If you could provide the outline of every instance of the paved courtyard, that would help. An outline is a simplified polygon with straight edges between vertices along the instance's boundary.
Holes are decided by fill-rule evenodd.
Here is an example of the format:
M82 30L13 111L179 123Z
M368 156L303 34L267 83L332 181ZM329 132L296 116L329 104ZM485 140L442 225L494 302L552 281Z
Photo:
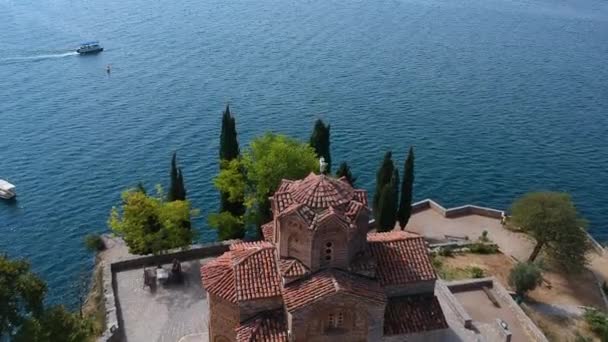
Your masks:
M526 260L533 247L533 242L525 234L513 232L503 228L499 219L490 218L478 215L470 215L453 218L446 218L434 210L428 209L412 215L405 229L432 239L440 241L446 240L446 235L462 236L466 236L471 240L475 240L482 234L484 230L488 232L488 237L501 248L504 253L515 257L520 260Z
M146 342L150 341L167 342L176 342L188 335L199 336L198 341L206 341L208 306L205 292L202 288L200 278L200 265L209 259L181 262L185 278L184 283L164 286L158 285L155 291L151 291L149 287L143 288L143 269L124 271L116 273L117 291L116 295L120 305L126 341L131 342ZM170 269L172 265L163 265L165 269Z
M512 334L512 341L532 341L521 325L513 312L509 309L508 305L501 303L501 307L496 307L490 300L484 291L480 290L467 291L454 293L454 295L474 321L483 324L487 324L492 326L496 325L496 319L502 319L507 323ZM491 288L489 291L493 291Z

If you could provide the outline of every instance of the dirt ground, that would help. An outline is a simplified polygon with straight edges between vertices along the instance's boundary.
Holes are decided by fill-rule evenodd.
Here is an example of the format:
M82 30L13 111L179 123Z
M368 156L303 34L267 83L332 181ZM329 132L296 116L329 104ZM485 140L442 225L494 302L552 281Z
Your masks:
M590 338L594 341L600 341L593 332L589 331L587 324L585 323L583 319L575 319L544 315L538 312L531 307L524 304L522 307L526 313L532 320L543 332L549 341L554 342L572 342L577 341L577 335Z
M577 275L564 275L549 269L543 272L543 276L546 280L541 286L529 293L529 301L557 305L561 304L568 305L602 307L602 298L591 271L586 270ZM528 315L546 335L550 341L563 342L575 341L578 333L587 337L594 337L593 333L589 331L587 326L583 319L573 319L551 316L541 313L532 307L524 304L523 307ZM475 266L483 269L486 276L493 276L508 289L512 288L508 284L508 278L511 268L515 265L515 261L502 253L486 255L468 253L466 254L458 254L452 257L447 257L442 259L445 266L453 268L463 268Z
M593 275L589 270L584 270L581 274L573 275L564 275L556 272L549 269L543 272L543 277L547 280L540 287L529 293L530 299L542 303L602 307L602 298L598 288L595 283ZM476 266L482 268L486 275L496 277L506 288L510 289L508 282L509 272L515 263L512 259L501 253L487 255L467 253L468 254L459 254L452 257L448 257L443 259L444 264L450 267L461 268Z

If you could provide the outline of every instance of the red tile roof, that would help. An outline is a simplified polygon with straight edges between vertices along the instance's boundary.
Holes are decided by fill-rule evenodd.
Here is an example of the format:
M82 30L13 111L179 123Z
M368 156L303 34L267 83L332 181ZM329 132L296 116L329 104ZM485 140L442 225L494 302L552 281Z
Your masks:
M306 178L295 182L288 187L294 202L305 204L313 209L326 208L330 206L338 206L347 203L353 199L354 193L354 189L347 183L325 175L317 175L311 172Z
M281 309L277 310L264 312L240 324L236 329L237 336L236 338L237 342L288 342L287 327L285 321L285 312Z
M308 268L303 264L299 260L291 258L284 258L279 260L279 266L280 272L283 277L301 277L306 275L310 272Z
M422 237L418 235L401 231L392 231L383 233L369 233L367 236L370 250L377 263L376 275L382 286L403 285L420 281L432 280L436 279L436 275L427 251L426 243Z
M314 274L310 277L293 283L286 286L284 290L284 299L285 305L288 311L293 311L338 293L345 293L366 300L382 304L387 301L384 292L375 281L334 269L332 270L325 270Z
M275 245L271 242L265 241L245 241L241 242L238 242L234 243L229 246L229 250L241 250L259 248L273 248L274 246Z
M393 298L389 298L385 311L384 324L384 335L395 335L417 333L440 329L446 329L448 326L437 298L432 295L415 295Z
M263 237L265 241L272 242L274 242L274 222L272 221L270 222L265 224L261 226L262 232Z
M252 244L248 245L241 243L234 249L202 266L201 271L203 286L208 292L235 303L240 301L281 296L281 282L277 267L276 248L267 246L268 242L263 242L258 245Z

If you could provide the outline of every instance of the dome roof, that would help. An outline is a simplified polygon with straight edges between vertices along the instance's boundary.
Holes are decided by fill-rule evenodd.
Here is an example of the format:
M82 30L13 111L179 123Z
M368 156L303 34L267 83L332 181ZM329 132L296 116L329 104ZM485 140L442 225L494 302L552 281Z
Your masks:
M311 172L307 177L299 181L293 182L289 187L289 192L294 203L305 204L312 209L322 209L332 207L337 207L343 204L350 202L353 198L355 194L355 190L346 182L324 175L317 175Z

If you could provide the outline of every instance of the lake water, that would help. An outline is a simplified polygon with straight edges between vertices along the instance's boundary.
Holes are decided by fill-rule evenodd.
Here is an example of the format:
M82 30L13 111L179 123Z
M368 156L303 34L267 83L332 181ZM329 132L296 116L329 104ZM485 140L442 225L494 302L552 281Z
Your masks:
M0 176L17 184L20 196L15 204L0 202L0 250L14 257L26 257L49 284L51 302L76 303L70 286L81 271L90 271L93 261L81 242L88 232L104 232L110 207L119 203L120 191L142 180L150 189L156 183L167 184L171 151L178 151L190 197L203 216L217 209L218 196L211 183L217 169L220 112L229 101L236 116L241 145L267 130L307 139L315 119L321 117L331 124L333 161L349 161L361 187L373 190L375 171L385 150L392 148L401 167L408 145L417 146L415 199L432 198L447 206L471 203L507 209L514 197L534 189L569 191L589 223L592 234L599 239L608 239L608 128L608 2L601 0L394 0L390 1L280 0L145 1L141 0L0 0ZM98 55L82 57L70 53L82 40L99 39L107 50ZM202 217L196 221L203 241L215 239ZM113 66L110 77L104 72L107 64Z

